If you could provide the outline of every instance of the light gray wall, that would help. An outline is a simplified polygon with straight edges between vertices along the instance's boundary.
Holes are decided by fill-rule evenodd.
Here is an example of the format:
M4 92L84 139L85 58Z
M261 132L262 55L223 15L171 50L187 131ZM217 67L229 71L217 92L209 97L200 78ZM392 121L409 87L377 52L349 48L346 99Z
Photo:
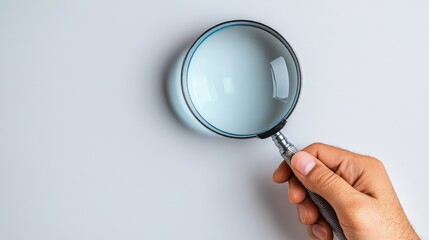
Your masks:
M429 237L429 207L429 189L426 185L429 160L426 149L429 136L429 80L429 18L427 1L268 1L256 3L249 1L53 1L10 1L0 0L0 239L81 239L306 239L306 229L299 224L295 208L287 202L287 187L271 183L271 175L281 159L270 140L235 140L196 134L179 122L167 104L164 88L169 69L179 53L207 28L222 21L236 19L250 19L262 22L278 30L292 45L301 61L304 80L301 98L284 132L300 148L317 140L380 158L386 166L405 210L418 232L424 237Z

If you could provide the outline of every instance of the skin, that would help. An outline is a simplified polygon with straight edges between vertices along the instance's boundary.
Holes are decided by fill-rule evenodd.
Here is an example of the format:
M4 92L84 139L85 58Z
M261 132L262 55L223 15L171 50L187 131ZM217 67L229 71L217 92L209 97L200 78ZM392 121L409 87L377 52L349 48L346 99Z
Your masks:
M315 143L295 154L291 161L291 168L283 161L273 175L274 182L279 183L289 182L288 199L292 204L297 205L298 213L301 223L307 226L308 235L313 239L333 239L332 229L323 217L319 215L317 208L311 199L307 197L305 188L317 193L330 203L336 212L341 226L347 239L351 240L370 239L405 239L409 240L420 239L412 227L401 205L382 162L372 157L361 155L320 143Z

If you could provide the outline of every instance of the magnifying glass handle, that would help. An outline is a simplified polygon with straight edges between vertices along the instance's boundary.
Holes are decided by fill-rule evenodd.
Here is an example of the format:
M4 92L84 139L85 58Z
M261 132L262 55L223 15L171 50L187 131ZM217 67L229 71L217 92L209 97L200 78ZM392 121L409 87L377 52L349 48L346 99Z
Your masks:
M326 200L316 193L312 192L307 189L307 194L310 198L315 204L318 208L320 213L324 217L331 227L334 233L339 240L347 240L341 227L337 216L334 210L330 204ZM290 167L292 157L298 150L293 144L289 142L285 136L280 132L278 132L271 136L275 144L279 149L280 153Z

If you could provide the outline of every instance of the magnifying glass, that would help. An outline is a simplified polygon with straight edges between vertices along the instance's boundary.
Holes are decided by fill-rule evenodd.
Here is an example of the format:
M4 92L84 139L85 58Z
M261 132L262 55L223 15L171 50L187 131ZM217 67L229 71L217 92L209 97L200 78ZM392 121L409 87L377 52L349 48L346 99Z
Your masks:
M184 100L192 115L205 127L215 133L232 138L251 138L256 137L262 139L270 137L279 149L281 155L290 166L291 157L299 150L280 132L297 103L301 87L301 72L298 60L290 45L278 32L267 26L257 22L245 20L236 20L222 23L211 28L201 35L191 46L184 59L181 71L181 88ZM335 212L328 202L315 193L307 190L308 196L314 201L322 215L331 226L338 239L346 239Z

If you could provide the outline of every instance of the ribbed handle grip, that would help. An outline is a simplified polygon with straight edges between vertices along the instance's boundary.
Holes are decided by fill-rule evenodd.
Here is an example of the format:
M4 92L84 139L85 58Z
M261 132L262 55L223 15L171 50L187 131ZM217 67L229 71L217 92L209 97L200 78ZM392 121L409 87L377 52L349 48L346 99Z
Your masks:
M307 189L307 194L312 200L318 208L321 215L324 217L331 227L334 233L339 240L346 240L344 233L339 223L336 213L332 207L327 201L317 194L308 190ZM298 151L296 147L291 143L287 139L280 131L271 136L275 144L279 149L280 153L290 167L292 156Z

